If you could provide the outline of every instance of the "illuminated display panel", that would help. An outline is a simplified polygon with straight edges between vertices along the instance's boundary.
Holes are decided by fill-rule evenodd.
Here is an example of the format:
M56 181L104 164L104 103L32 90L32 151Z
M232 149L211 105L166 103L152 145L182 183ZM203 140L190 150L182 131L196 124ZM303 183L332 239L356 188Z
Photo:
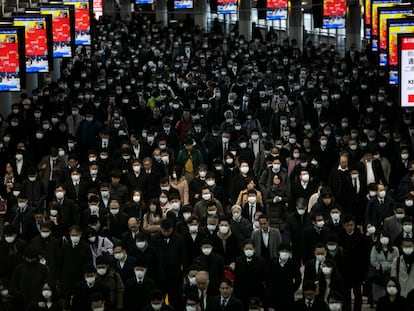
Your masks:
M346 0L324 0L323 5L323 23L322 27L328 29L344 28L346 20Z
M217 10L218 14L236 14L237 12L237 0L218 0L217 3Z
M266 10L267 8L266 15L266 19L271 20L278 20L287 19L288 13L288 1L286 0L267 0L266 5Z
M75 45L91 45L91 12L90 10L91 6L91 2L88 0L65 0L63 4L70 5L74 5L75 11Z

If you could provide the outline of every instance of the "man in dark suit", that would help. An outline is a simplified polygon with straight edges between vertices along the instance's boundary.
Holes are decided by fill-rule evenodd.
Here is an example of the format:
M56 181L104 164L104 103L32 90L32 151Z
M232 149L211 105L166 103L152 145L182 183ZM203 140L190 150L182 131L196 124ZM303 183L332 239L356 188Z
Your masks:
M325 239L326 235L329 231L324 225L325 225L324 217L322 213L316 213L311 215L311 226L308 227L303 231L304 235L304 255L303 260L306 261L312 259L314 256L314 251L316 244L321 243L325 243Z
M257 191L253 189L249 189L247 192L247 203L243 204L242 209L242 217L246 218L249 222L253 223L254 221L254 214L258 211L265 212L265 208L260 204L257 201Z
M395 204L394 200L388 195L385 186L382 184L377 184L377 195L369 200L367 204L366 210L365 221L367 223L369 222L377 228L383 228L385 219L393 215L394 206Z
M267 289L269 306L277 310L289 310L292 306L294 302L294 295L296 291L300 286L302 278L298 262L291 258L291 247L287 244L281 244L279 250L277 257L273 257L267 266L265 272L265 284Z
M303 167L300 173L300 180L298 181L293 182L291 186L291 195L290 206L295 206L296 200L299 198L303 198L307 201L308 201L311 195L317 192L317 185L314 181L310 179L310 174L309 169Z
M115 243L113 249L113 256L109 262L110 267L114 269L121 277L124 284L130 277L134 275L134 265L136 260L137 259L127 254L125 247L120 243Z
M316 284L312 281L306 281L308 282L304 282L303 289L303 294L304 298L298 300L294 303L293 307L293 311L327 311L329 310L327 304L322 300L316 297Z
M81 178L81 172L76 169L75 169L71 171L71 178L66 181L64 185L64 187L66 191L66 196L70 199L76 202L81 202L86 200L86 196L88 189L88 183Z
M125 283L124 300L124 304L123 306L125 311L142 311L145 306L151 303L151 294L155 287L155 283L153 280L146 276L146 271L147 265L146 261L136 260L134 264L134 271L132 275Z
M219 289L221 295L215 296L209 299L207 306L207 311L243 311L243 306L242 301L232 296L233 289L233 285L231 280L225 278L221 281Z
M187 267L187 261L184 240L178 233L174 232L173 222L169 219L165 219L161 221L161 228L160 233L155 236L152 240L152 245L156 251L158 256L160 259L160 268L164 273L162 281L164 292L168 293L170 304L175 307L179 306L181 301L179 295L179 291L183 276L183 271L186 271Z
M298 198L296 202L296 210L287 217L286 224L286 242L291 243L292 247L292 258L296 260L300 263L302 261L304 254L304 229L310 225L310 217L307 211L307 202L302 198Z
M357 311L361 311L362 303L362 299L361 286L367 271L369 262L366 259L369 253L369 247L363 235L355 225L355 218L350 215L343 217L343 227L344 227L339 236L339 245L344 249L344 268L343 277L345 293L344 302L344 309L351 310L351 290L353 290L354 298L354 306L353 310Z
M263 258L268 262L272 257L276 257L279 247L282 241L282 238L279 230L275 228L270 227L269 221L268 217L264 215L260 215L258 219L260 227L260 230L253 231L251 238L255 246L257 254Z
M146 197L144 198L147 202L148 201L152 198L157 197L159 194L159 186L161 178L161 174L159 169L154 165L153 164L153 160L149 157L145 157L142 162L145 172L145 177L146 175L144 188L147 189Z
M79 211L78 206L75 202L75 201L66 197L66 191L64 186L62 185L57 185L55 190L55 194L56 200L62 210L66 220L69 226L75 225L79 224Z
M131 163L133 169L128 171L130 172L125 176L126 182L126 186L127 186L130 193L134 190L142 190L140 191L145 192L147 191L146 187L145 189L146 175L143 169L140 159L133 159Z
M308 281L312 281L315 282L318 280L318 276L321 275L322 271L322 267L326 259L326 256L327 252L324 245L325 244L319 243L315 245L314 254L314 258L307 261L306 260L304 271L304 282Z
M244 254L236 258L234 265L231 266L234 276L234 296L242 300L244 306L248 306L248 303L251 297L259 297L263 302L264 294L264 286L263 288L264 279L265 263L264 259L259 256L255 253L255 249L253 241L247 239L243 244L243 250Z
M110 237L120 239L122 238L122 234L128 230L128 223L129 215L121 211L121 207L119 201L115 200L112 200L109 205L109 214L105 215L103 219L103 223L105 227L105 234Z
M377 184L382 184L386 186L389 184L385 177L381 162L379 159L374 159L371 152L367 152L361 160L359 164L358 170L360 173L362 181L364 185L368 185L369 183L374 182ZM398 187L398 184L395 186ZM373 180L371 180L373 176Z

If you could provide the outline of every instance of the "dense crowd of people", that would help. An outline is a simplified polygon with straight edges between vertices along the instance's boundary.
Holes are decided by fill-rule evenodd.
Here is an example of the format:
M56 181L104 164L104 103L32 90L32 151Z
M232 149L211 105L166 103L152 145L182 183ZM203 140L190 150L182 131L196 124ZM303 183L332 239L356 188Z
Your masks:
M379 310L412 310L414 302L414 242L413 238L414 194L414 124L411 111L400 109L396 89L389 86L386 70L376 67L375 55L352 48L342 55L332 46L307 41L302 48L295 40L280 39L272 28L264 36L256 29L250 42L234 30L224 35L218 22L209 32L194 25L189 18L173 27L165 27L144 15L134 15L129 21L122 21L105 17L96 23L92 49L78 47L74 59L63 60L61 77L57 82L47 75L44 83L12 105L10 115L0 117L0 133L2 236L0 243L0 310L36 310L233 311L269 309L280 310L361 310L364 295L369 304ZM302 298L295 301L295 293L301 288Z

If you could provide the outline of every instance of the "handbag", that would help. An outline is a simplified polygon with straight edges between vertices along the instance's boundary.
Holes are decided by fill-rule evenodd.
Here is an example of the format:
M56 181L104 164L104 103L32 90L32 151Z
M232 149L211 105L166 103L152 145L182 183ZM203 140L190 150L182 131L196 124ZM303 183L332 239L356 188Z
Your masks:
M3 199L0 195L0 215L2 215L6 214L7 210L7 200Z
M389 275L388 273L385 273L381 270L383 269L378 270L374 267L370 266L367 273L367 280L373 283L381 286L385 286L386 280Z

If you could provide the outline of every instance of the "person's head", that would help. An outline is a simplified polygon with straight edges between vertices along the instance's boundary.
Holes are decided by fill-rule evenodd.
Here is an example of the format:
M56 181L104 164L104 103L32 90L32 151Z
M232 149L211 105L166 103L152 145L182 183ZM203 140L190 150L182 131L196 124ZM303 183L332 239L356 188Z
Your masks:
M113 250L113 255L116 260L120 261L125 260L126 256L126 250L123 244L121 243L114 243Z
M97 275L96 268L92 265L85 265L84 268L83 273L84 271L84 279L88 286L92 286L95 282Z
M219 231L220 233L225 235L229 233L230 231L230 225L229 220L225 217L224 216L219 219Z
M3 232L3 236L5 241L9 244L14 243L17 237L17 233L18 233L17 229L14 225L10 224L6 224L4 227Z
M52 223L50 221L46 221L40 224L40 236L44 239L45 239L49 238L52 232Z
M209 273L206 271L198 271L196 275L196 285L199 290L203 291L207 290L209 283Z
M309 281L304 282L303 287L303 294L306 301L312 301L315 299L316 291L316 285L313 281L307 280Z
M232 294L233 290L233 285L231 280L227 278L225 278L221 280L219 288L220 293L221 297L225 298L229 298Z
M355 229L355 217L351 215L345 215L343 218L343 226L345 230L349 235L353 234L353 233Z
M335 233L331 233L326 236L326 250L330 252L336 252L338 248L338 245L339 241L338 237Z
M348 166L348 155L346 154L342 154L340 157L339 162L339 166L340 164L341 169L346 169Z
M401 247L403 254L409 256L413 254L414 246L414 242L413 240L408 238L404 238L401 243Z
M23 259L24 259L26 263L31 264L38 262L39 258L39 253L36 248L33 248L35 247L29 245L29 246L26 247L23 254Z
M269 220L267 216L262 214L263 215L260 215L258 219L260 227L262 231L267 232L269 228Z
M140 221L135 217L130 217L127 224L130 231L135 233L139 231L139 229Z
M314 248L314 254L317 260L322 262L323 261L325 260L326 254L326 249L324 244L322 243L317 243Z
M162 236L167 237L171 236L172 232L173 234L174 226L172 220L167 218L162 220L160 226L160 231Z
M305 199L301 197L296 200L296 210L299 215L304 215L306 212L307 208L307 204Z
M73 244L77 244L79 243L82 236L82 230L79 226L75 225L69 228L69 235L71 240Z
M290 258L292 249L290 245L286 243L281 243L278 249L279 257L282 261L286 261Z
M398 279L394 277L390 277L386 282L386 291L387 295L392 296L396 296L400 295L401 289L400 283L399 283Z
M330 292L328 296L328 306L330 311L341 311L343 306L343 297L341 293L333 290L333 291Z
M186 311L200 311L200 300L198 295L193 293L190 293L186 298Z
M113 199L113 200L110 201L109 206L109 210L111 214L115 216L119 214L120 210L120 204L118 200Z
M212 253L213 249L213 244L211 240L209 239L203 239L200 243L200 245L201 251L203 255L208 256Z
M206 186L204 186L201 191L201 195L203 199L203 200L208 201L212 198L212 193L210 187Z
M142 258L138 259L137 259L134 264L134 272L137 279L141 279L141 280L145 277L147 270L147 268L148 264L146 260Z
M191 265L188 269L187 276L189 284L192 286L196 285L196 276L199 271L199 267L195 265Z
M394 208L394 212L395 216L398 220L402 220L405 216L405 208L403 204L399 203L395 203Z
M151 306L154 311L157 311L161 309L164 299L164 297L162 293L159 289L154 289L150 294L150 296Z
M90 296L90 307L92 311L104 311L105 309L105 299L102 293L97 291Z
M315 227L319 229L323 228L325 223L324 218L324 217L323 213L316 212L314 213L313 213L311 218L312 224Z
M107 256L101 255L96 258L96 269L97 275L102 277L102 276L106 275L108 270L109 264Z
M249 189L247 192L247 200L249 204L255 204L257 201L257 191L254 189Z

